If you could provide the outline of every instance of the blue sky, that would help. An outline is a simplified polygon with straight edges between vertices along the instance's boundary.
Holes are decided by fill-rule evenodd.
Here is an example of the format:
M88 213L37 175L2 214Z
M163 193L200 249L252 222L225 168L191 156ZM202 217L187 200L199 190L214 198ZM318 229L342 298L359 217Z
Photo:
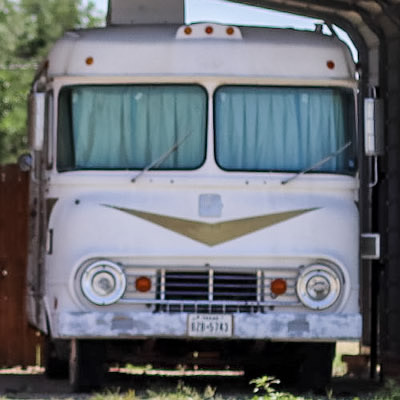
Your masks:
M223 23L250 25L296 27L300 26L309 29L313 29L316 21L308 18L283 13L235 3L230 3L223 0L185 0L186 18L186 23L201 21L211 21ZM105 14L107 9L108 0L93 0L99 10Z
M322 21L314 19L294 15L236 3L232 3L222 0L185 0L186 19L186 23L203 21L216 22L227 24L254 25L256 26L287 27L311 30L315 29L315 24ZM337 29L338 36L348 44L353 54L353 58L358 59L358 54L347 35L344 31ZM99 10L105 15L107 8L108 0L93 0Z

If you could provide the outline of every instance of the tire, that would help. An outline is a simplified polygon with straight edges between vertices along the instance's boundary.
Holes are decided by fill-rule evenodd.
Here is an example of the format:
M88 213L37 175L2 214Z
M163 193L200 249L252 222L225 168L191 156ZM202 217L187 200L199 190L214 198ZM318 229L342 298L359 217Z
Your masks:
M311 391L317 393L326 393L326 390L330 383L332 374L332 365L335 353L335 343L308 343L306 344L302 344L300 351L302 360L299 366L296 382L296 387L302 391Z
M277 378L282 382L276 387L278 390L288 388L298 390L302 392L310 391L318 393L324 393L331 380L332 366L335 350L335 343L284 343L286 344L273 343L264 350L250 359L248 361L244 367L245 371L245 376L247 380L261 377L265 375Z
M54 340L49 337L46 337L45 342L44 365L45 363L45 376L49 379L67 379L69 374L69 364L68 360L69 348L69 342L62 340Z
M245 375L246 379L249 380L266 376L277 378L282 383L276 387L278 388L295 386L297 380L296 380L299 369L299 355L297 350L299 345L292 343L277 342L273 343L267 343L263 349L261 349L250 357L244 367Z
M71 342L71 346L69 366L69 376L71 388L75 392L89 392L101 388L105 377L105 360L104 347L102 342L93 340L81 340L73 339Z

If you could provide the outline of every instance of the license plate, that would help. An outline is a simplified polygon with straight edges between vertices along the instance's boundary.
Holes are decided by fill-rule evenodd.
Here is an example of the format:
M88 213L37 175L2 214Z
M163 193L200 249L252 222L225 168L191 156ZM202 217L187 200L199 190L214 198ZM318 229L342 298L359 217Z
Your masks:
M188 314L188 336L199 337L231 337L233 329L232 315L220 314Z

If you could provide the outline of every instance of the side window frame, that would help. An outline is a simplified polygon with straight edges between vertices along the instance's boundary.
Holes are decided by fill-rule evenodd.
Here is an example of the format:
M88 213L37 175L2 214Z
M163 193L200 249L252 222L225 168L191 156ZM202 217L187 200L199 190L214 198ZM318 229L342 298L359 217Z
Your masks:
M47 170L52 170L54 163L54 137L53 133L54 117L54 96L53 91L49 91L46 96L45 119L45 148L46 166Z

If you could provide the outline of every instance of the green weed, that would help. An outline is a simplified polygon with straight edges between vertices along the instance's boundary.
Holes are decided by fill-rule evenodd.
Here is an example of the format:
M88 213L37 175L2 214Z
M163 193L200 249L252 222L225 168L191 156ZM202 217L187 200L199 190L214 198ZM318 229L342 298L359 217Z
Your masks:
M251 380L249 383L255 385L253 391L255 394L251 400L304 400L304 398L295 396L289 393L277 391L273 385L280 385L280 380L274 377L264 376L259 378Z

